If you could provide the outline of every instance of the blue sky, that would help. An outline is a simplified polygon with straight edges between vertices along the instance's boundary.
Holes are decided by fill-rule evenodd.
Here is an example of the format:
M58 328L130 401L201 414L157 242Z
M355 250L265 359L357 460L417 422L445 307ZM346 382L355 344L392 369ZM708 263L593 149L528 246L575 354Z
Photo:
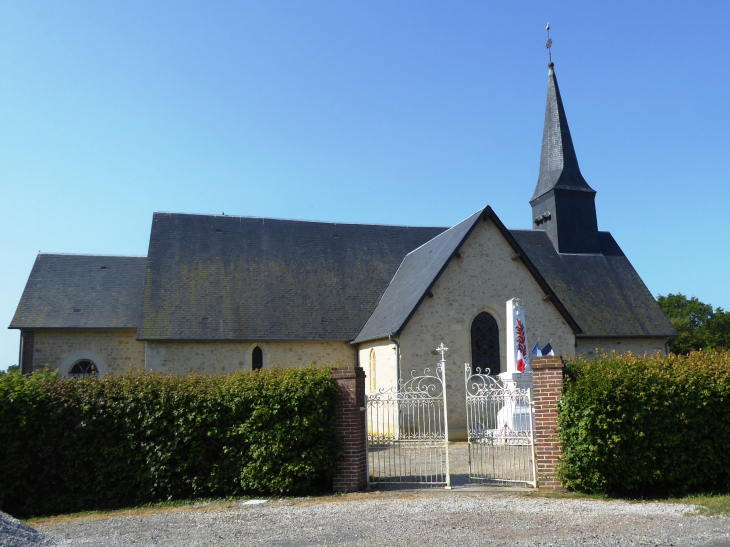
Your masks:
M582 172L596 191L599 229L611 231L654 295L681 292L730 309L728 277L730 230L724 205L730 201L730 47L727 42L730 4L723 2L352 2L10 1L0 3L0 325L9 325L37 252L146 255L152 211L228 214L350 222L450 226L489 203L509 228L530 228L530 199L537 179L547 79L546 23L550 21L555 66ZM0 329L0 370L18 362L18 332Z

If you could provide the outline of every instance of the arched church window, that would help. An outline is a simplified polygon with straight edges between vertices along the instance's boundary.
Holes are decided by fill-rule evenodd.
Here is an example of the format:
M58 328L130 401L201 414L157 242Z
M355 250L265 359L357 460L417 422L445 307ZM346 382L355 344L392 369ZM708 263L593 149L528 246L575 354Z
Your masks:
M371 349L369 359L369 377L370 393L374 392L376 388L376 357L374 349Z
M484 373L488 369L490 375L498 375L501 371L501 367L499 345L499 330L497 322L493 316L486 312L481 312L473 321L471 328L472 373Z
M98 368L94 362L90 360L79 360L74 363L70 369L69 376L73 378L81 378L98 377L99 372Z
M252 356L252 370L258 370L262 369L263 365L263 353L262 349L258 346L253 349Z

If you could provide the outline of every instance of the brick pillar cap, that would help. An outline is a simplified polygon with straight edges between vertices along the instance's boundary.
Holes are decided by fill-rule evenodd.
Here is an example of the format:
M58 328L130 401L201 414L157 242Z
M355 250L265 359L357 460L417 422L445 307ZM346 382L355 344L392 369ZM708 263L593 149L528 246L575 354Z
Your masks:
M536 357L531 360L530 366L533 370L556 369L564 369L564 362L562 356L546 356L544 357Z
M343 379L348 378L361 377L359 376L365 377L365 373L364 369L360 367L353 368L341 367L336 368L332 368L331 373L333 377Z

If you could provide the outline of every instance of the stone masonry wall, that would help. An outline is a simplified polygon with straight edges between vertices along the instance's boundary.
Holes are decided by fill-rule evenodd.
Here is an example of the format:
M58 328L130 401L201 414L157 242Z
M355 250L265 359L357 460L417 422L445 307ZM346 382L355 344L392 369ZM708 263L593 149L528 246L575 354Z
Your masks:
M360 344L358 349L359 353L359 363L361 368L363 368L367 376L365 384L366 393L369 395L380 389L387 389L396 387L397 379L396 371L397 367L396 358L396 345L387 339L383 339ZM371 370L371 352L375 359L375 370Z
M102 375L108 373L117 374L136 369L144 369L145 351L145 343L136 341L136 330L36 330L33 355L33 369L38 370L48 365L53 369L60 369L62 374L67 374L71 366L78 360L89 359L96 363Z
M666 353L666 343L668 339L664 337L660 338L598 338L576 337L577 348L576 353L589 358L597 357L604 351L609 354L614 350L618 353L624 353L631 352L642 357L645 353L650 356L657 352L664 354Z
M146 370L151 371L158 371L182 374L193 372L218 373L228 373L240 370L252 370L252 350L258 345L263 351L263 369L278 365L284 368L313 365L330 365L342 368L355 368L355 350L345 342L217 342L148 342L146 350Z
M516 296L524 301L528 343L533 346L538 336L543 346L549 339L556 353L573 357L575 340L572 330L549 300L543 300L544 292L520 260L512 260L514 252L492 221L481 221L460 250L461 258L454 258L432 289L433 297L426 297L399 338L401 345L401 377L409 377L412 370L422 373L423 368L430 367L433 371L439 357L431 353L442 341L449 349L446 356L447 395L449 406L449 420L450 440L466 440L467 432L466 427L464 363L471 363L471 323L480 312L486 311L495 317L499 326L501 369L506 371L505 310L507 300Z

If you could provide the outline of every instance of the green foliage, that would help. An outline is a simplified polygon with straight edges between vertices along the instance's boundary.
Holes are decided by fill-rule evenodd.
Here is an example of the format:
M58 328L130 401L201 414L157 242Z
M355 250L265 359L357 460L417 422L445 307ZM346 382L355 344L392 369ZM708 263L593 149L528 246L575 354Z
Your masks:
M563 483L569 489L590 493L630 496L679 495L695 492L727 492L730 485L730 363L730 351L708 350L683 356L672 355L644 358L615 355L594 361L578 359L567 364L565 390L559 404L559 431L564 450L560 472Z
M726 312L721 308L713 309L711 305L700 302L696 297L689 298L681 294L670 294L666 296L658 296L657 301L680 335L670 341L669 346L670 352L678 354L687 354L693 350L720 348L730 348L730 312Z
M328 486L340 458L335 428L336 385L328 369L309 368L233 374L228 376L198 375L179 376L133 373L99 379L59 379L50 371L24 375L13 373L0 375L0 509L16 516L40 515L116 508L166 500L258 494L298 494Z
M19 370L19 366L17 365L9 365L6 372L9 373L14 372L18 372ZM5 372L1 371L0 370L0 374L2 374Z

